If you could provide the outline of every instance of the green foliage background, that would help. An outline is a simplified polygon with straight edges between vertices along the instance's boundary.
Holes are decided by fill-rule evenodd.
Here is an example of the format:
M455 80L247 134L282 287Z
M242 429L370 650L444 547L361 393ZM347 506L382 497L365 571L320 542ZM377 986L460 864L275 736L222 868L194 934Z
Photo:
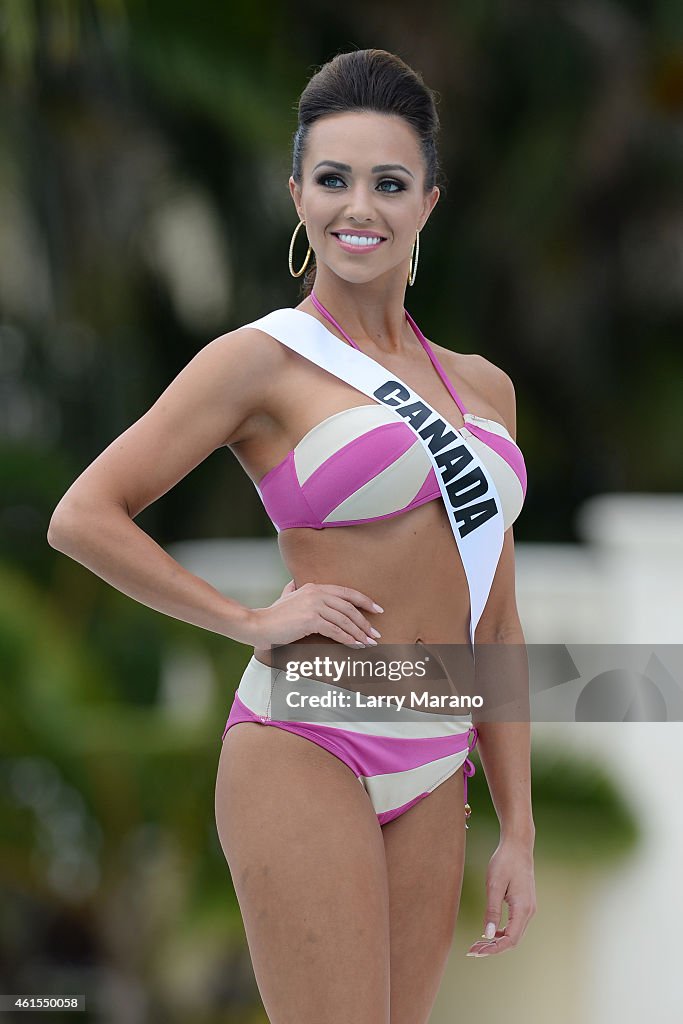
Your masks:
M340 6L254 2L213 3L6 0L0 8L0 469L1 845L3 914L0 919L3 991L67 990L108 993L122 1015L105 1018L103 1006L89 1011L87 1019L261 1021L239 914L213 825L213 787L222 725L247 652L238 645L140 607L46 545L46 529L55 503L85 466L148 407L197 350L214 337L299 297L287 270L287 247L296 219L286 185L297 96L313 70L340 50L377 45L404 56L439 94L446 189L423 237L418 278L406 301L429 337L460 351L479 351L508 372L517 386L519 439L529 467L528 503L515 531L517 540L574 540L574 509L593 492L681 489L682 375L683 6L673 3L462 2L457 4L350 3ZM535 759L534 784L540 855L600 863L632 845L636 826L615 789L592 765ZM136 521L163 545L185 538L272 536L272 527L236 459L217 452ZM165 715L159 704L160 666L173 646L196 650L211 663L221 691L204 719L189 724ZM205 303L185 294L173 266L204 266L203 236L216 254ZM496 834L480 771L470 785L482 844ZM178 213L207 225L181 249L165 225ZM204 999L185 1006L181 994L194 991Z

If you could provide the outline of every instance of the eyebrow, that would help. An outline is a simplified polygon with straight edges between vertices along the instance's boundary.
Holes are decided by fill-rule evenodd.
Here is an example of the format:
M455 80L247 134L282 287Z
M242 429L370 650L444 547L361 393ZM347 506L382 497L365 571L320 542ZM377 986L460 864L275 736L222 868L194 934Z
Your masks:
M401 164L382 164L371 167L371 173L379 173L394 170L401 170L414 179L414 174ZM313 171L323 165L331 166L341 171L351 172L352 169L350 165L331 160L324 160L315 165Z

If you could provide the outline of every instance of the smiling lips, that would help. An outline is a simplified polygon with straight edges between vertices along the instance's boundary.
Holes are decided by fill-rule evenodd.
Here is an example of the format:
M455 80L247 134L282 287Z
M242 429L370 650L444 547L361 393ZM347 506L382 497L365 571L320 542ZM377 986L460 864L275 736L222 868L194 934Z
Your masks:
M370 232L333 232L340 247L345 251L355 253L364 253L376 250L385 240L382 236L374 235Z

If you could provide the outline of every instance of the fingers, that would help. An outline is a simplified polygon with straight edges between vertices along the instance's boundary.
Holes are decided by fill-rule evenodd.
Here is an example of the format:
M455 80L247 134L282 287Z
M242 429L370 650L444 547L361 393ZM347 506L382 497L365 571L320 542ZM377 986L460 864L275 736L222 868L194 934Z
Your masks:
M504 930L504 940L498 943L498 949L502 951L516 946L521 939L528 924L536 909L534 884L532 880L525 880L524 884L517 883L509 887L504 898L508 906L508 920Z
M377 638L381 636L381 632L371 625L359 609L349 602L340 597L332 595L325 595L325 609L322 614L330 621L340 626L351 636L355 642L360 642L364 647L368 644L372 646L377 644Z
M319 623L315 631L354 648L363 647L367 645L374 645L378 642L366 633L362 627L356 624L350 616L330 605L326 605L320 612Z
M306 583L298 588L293 579L285 585L278 600L266 609L257 609L253 611L254 618L259 617L258 627L261 631L255 646L292 643L301 637L317 633L354 649L376 645L380 633L369 622L361 610L380 613L384 610L366 595L354 589L330 584Z
M481 957L500 954L514 948L519 943L519 938L513 939L508 933L507 929L497 930L494 938L489 940L483 939L477 940L470 948L466 955L474 957Z
M505 928L497 928L493 937L489 939L484 935L472 945L466 955L480 957L499 954L515 947L521 939L531 918L536 910L535 903L521 900L517 902L513 899L505 898L509 905L509 917ZM499 919L489 912L485 915L488 921Z
M504 929L497 929L494 937L490 939L482 938L473 943L466 955L473 957L482 957L496 954L511 948L511 944L508 939L507 945L502 944L507 937Z
M336 641L355 648L376 645L380 632L371 625L360 609L364 608L369 612L382 612L383 609L362 592L349 588L332 584L318 584L308 583L299 589L299 593L306 591L313 595L316 608L316 621L313 627L315 631Z
M361 592L351 588L330 584L319 584L318 586L323 590L338 597L340 597L358 607L364 608L369 612L381 613L384 609L367 596Z
M505 930L506 936L514 947L521 939L528 925L531 918L535 912L535 904L523 902L518 903L510 901L509 918Z

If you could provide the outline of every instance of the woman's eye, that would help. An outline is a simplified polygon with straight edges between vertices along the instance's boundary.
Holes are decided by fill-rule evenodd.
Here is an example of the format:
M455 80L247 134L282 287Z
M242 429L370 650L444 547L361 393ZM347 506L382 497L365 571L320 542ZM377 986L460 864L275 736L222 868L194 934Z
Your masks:
M330 181L343 181L338 175L323 175L318 178L318 182L322 185L329 187L327 184Z
M400 182L396 180L392 179L383 179L378 185L391 185L396 187L392 191L397 191L396 192L404 190L405 186ZM382 191L389 191L391 190L382 189Z
M384 179L377 184L380 191L392 194L405 190L405 186L400 182L394 179ZM340 182L343 187L344 185L343 179L340 176L332 174L322 175L317 179L318 183L327 188L335 189L339 186L335 184L330 184L330 182ZM389 189L382 186L391 186Z

